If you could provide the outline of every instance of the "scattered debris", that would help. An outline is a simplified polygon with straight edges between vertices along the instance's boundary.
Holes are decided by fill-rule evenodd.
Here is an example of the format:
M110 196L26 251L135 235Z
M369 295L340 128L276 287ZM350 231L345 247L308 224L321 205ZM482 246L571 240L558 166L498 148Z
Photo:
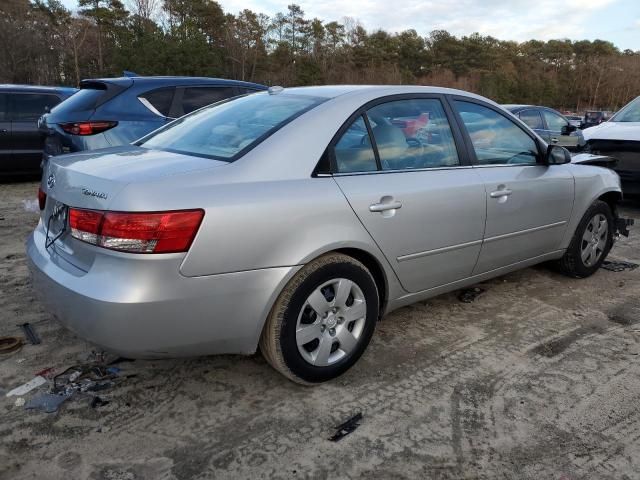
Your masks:
M17 407L21 407L25 404L25 400L24 397L18 397L15 402L14 405Z
M17 359L16 362L18 364L24 363L23 362L27 359L23 358L19 358L21 359Z
M95 409L96 408L108 405L110 401L105 400L98 396L94 396L96 397L92 397L92 399L90 403L90 407Z
M117 375L117 373L107 371L105 367L94 365L77 365L69 368L57 375L53 377L53 384L52 393L59 394L70 394L76 392L93 392L107 389L113 386L113 380Z
M486 291L482 288L478 287L471 288L465 289L459 291L458 298L462 303L470 303L474 302L476 298L480 295Z
M27 339L32 345L36 345L41 343L40 339L37 336L33 327L30 323L26 322L28 323L19 324L18 326L23 330L24 334Z
M7 397L12 396L22 396L37 387L47 383L47 380L41 376L37 376L28 382L10 391L6 395Z
M22 346L22 339L18 337L10 336L8 337L0 337L0 354L5 354L14 352L19 350Z
M620 272L628 270L632 270L636 269L639 265L634 263L623 261L604 261L601 266L601 268L611 271L616 272Z
M51 413L56 412L61 404L70 398L72 394L41 393L28 401L25 406L27 410L31 409L43 411L47 413Z
M333 442L337 442L346 436L354 431L358 428L363 417L362 413L358 413L352 417L336 428L336 433L328 439Z

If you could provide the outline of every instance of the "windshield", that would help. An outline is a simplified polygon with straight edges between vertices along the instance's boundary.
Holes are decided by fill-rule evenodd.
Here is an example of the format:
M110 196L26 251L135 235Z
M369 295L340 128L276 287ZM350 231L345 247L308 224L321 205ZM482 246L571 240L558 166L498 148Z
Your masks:
M612 117L610 121L617 122L640 122L640 96L634 100L621 109L617 114Z
M145 148L169 151L227 161L232 161L243 155L273 133L298 116L323 102L326 99L310 96L281 94L271 95L265 92L248 95L217 103L185 116L140 141L138 145Z

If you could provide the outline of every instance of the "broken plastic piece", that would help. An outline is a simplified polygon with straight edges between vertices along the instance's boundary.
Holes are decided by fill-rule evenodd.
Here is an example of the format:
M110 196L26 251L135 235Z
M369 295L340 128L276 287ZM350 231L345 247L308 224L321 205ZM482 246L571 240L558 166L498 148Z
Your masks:
M27 339L32 345L36 345L41 343L41 341L36 334L34 329L32 325L28 323L19 324L18 326L22 329L24 334Z
M458 298L461 302L466 303L471 303L481 294L485 292L485 290L479 287L475 287L473 288L465 289L461 290L459 294L458 293Z
M362 413L358 413L352 417L342 424L338 426L335 434L328 439L333 442L338 442L347 435L351 433L360 426L360 422L363 418Z
M10 391L6 395L7 397L12 396L22 396L37 387L47 383L47 380L41 376L37 376L28 382Z
M621 272L627 270L632 270L636 269L639 265L634 263L623 261L604 261L601 266L601 268L611 271L616 272Z
M49 393L42 393L30 399L25 406L25 409L31 409L40 410L49 413L56 412L62 403L71 397L71 395L61 395Z

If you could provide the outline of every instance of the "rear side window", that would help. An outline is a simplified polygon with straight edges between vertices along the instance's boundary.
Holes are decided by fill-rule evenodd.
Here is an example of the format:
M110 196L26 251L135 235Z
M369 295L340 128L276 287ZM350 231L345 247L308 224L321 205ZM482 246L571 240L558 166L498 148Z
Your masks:
M65 111L66 112L72 112L91 111L95 109L107 92L106 87L105 89L89 88L82 88L82 89L70 97L57 108L56 109L56 113Z
M8 96L9 95L0 93L0 121L5 121L9 120L8 109Z
M182 104L182 115L190 113L198 109L216 102L232 97L236 95L235 89L232 87L190 87L184 89Z
M451 130L441 102L436 99L411 99L388 102L372 107L367 113L383 170L422 169L426 168L449 167L459 165L458 155Z
M528 109L530 110L525 110L519 113L519 118L528 126L533 129L543 130L544 126L542 120L542 118L538 110Z
M140 141L136 144L149 149L163 150L228 161L238 158L290 121L323 102L324 98L299 95L288 95L284 94L270 95L265 92L233 99L198 111L183 117Z
M360 116L355 119L336 144L334 150L335 158L338 172L345 173L372 171L377 170L377 166L374 152L366 126L362 116Z
M534 140L511 120L490 108L469 102L455 100L454 104L460 115L472 142L478 163L484 165L533 164L537 163L538 149Z
M16 121L27 121L36 120L48 110L52 108L60 102L60 100L57 96L48 94L17 94L13 96L13 106L12 119Z
M166 117L170 117L170 111L175 91L175 88L171 87L172 88L164 88L151 91L139 96L139 100L151 111L156 114Z

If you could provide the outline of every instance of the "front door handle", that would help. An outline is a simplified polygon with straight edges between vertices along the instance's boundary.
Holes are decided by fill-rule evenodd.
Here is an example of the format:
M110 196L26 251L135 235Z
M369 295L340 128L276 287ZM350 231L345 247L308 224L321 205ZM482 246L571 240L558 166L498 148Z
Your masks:
M7 129L1 128L0 129L0 133L7 133L8 131Z
M551 140L552 143L558 143L559 139L558 141L558 138L552 137Z
M508 196L512 194L512 190L508 189L500 189L498 190L490 193L490 197L493 198L499 198Z

